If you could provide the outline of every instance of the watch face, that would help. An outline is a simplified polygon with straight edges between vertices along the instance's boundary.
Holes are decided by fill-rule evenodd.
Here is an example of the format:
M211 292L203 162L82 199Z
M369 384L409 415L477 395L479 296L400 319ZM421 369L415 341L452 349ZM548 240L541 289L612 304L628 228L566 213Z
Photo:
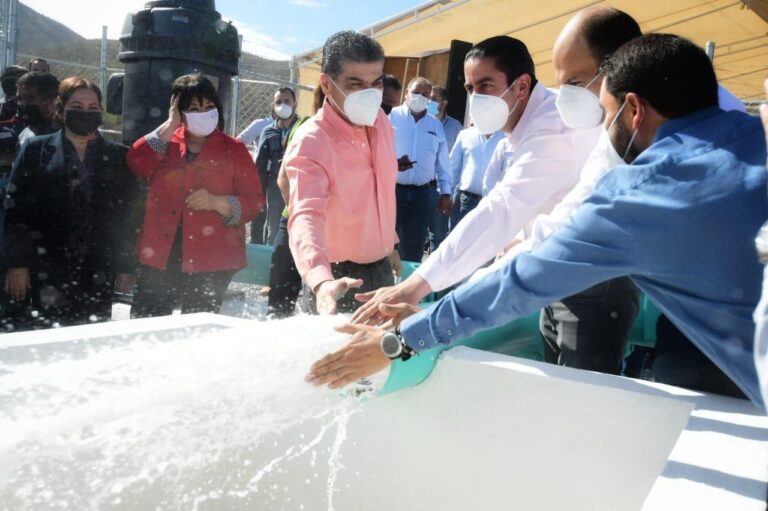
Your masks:
M389 332L382 337L381 344L381 348L385 355L391 358L395 358L399 356L401 352L402 348L400 341L397 335Z

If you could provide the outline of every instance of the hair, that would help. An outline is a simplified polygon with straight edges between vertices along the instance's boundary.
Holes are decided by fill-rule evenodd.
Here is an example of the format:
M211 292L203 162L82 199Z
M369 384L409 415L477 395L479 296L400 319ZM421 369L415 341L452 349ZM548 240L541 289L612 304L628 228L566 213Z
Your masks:
M101 104L103 99L102 93L99 87L93 81L78 77L70 77L63 80L59 85L58 94L54 116L54 120L57 124L64 125L64 110L66 105L76 91L83 89L92 90L96 95L99 103Z
M27 69L30 71L34 63L42 63L48 65L50 64L45 59L41 58L32 58L28 63Z
M377 41L363 34L352 31L342 31L331 35L326 41L323 48L321 71L335 79L342 71L343 65L347 62L364 63L383 62L385 58L384 50Z
M636 38L628 42L620 48L602 64L601 71L605 78L607 91L622 104L628 92L632 92L647 100L654 109L666 118L680 117L708 107L718 107L718 86L714 70L710 60L702 49L687 39L671 34L648 34Z
M45 99L51 99L57 96L60 83L56 77L49 73L37 72L30 72L22 76L17 83L17 89L22 86L35 88L38 93Z
M0 86L7 97L14 96L17 82L19 78L29 72L26 68L20 66L12 65L5 68L0 75Z
M383 78L383 87L385 88L389 87L397 91L402 91L402 85L395 75L391 74L385 74Z
M325 100L325 95L320 85L317 85L313 92L313 114L322 108L323 104Z
M433 93L437 93L441 98L442 102L448 99L447 94L447 89L443 86L433 86L432 91Z
M628 41L642 35L640 27L633 17L624 12L614 8L604 8L589 16L584 20L581 30L585 42L589 50L597 60L599 64Z
M410 80L406 88L407 90L410 89L413 84L418 83L426 84L430 89L431 91L432 87L432 83L426 78L421 76L417 76Z
M171 96L174 98L178 96L179 100L178 105L180 112L187 110L196 97L201 103L203 99L207 99L213 102L219 114L218 129L223 131L225 126L223 106L215 87L212 82L201 73L195 73L181 76L175 79L171 86Z
M294 102L295 103L297 99L296 96L295 92L292 88L288 87L280 87L276 92L276 94L281 94L286 93L290 94Z
M525 44L520 40L507 36L495 36L482 41L471 48L465 58L465 62L475 59L489 58L494 60L495 67L506 75L509 86L522 74L528 74L531 78L531 90L537 82L535 75L535 68L533 60Z

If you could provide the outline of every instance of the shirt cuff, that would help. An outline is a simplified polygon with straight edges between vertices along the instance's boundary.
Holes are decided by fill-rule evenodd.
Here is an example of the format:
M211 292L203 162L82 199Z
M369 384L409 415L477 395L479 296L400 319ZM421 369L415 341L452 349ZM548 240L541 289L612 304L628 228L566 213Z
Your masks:
M314 291L319 284L325 281L334 280L332 272L329 266L319 266L312 268L308 271L304 280L307 285Z
M449 287L454 283L442 268L434 254L433 254L415 270L415 273L426 281L434 293L435 292L439 292Z
M163 141L158 134L158 130L155 130L145 136L145 139L152 150L158 153L165 154L167 151L168 146L168 142Z
M231 214L229 218L223 218L225 225L230 226L234 226L239 225L241 219L242 213L241 205L239 200L236 196L227 195L226 198L230 206L231 210Z
M448 344L442 343L434 337L430 325L431 315L434 305L428 309L424 310L417 314L409 317L404 320L400 327L400 333L406 345L418 353L435 347L441 344Z

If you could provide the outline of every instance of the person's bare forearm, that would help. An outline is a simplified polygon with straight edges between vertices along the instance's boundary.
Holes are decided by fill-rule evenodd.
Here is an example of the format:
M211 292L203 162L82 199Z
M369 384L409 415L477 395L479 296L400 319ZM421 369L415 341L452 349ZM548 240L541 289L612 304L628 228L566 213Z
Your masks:
M280 191L282 197L286 205L289 203L290 190L288 177L284 165L281 165L278 175L277 182L278 187Z

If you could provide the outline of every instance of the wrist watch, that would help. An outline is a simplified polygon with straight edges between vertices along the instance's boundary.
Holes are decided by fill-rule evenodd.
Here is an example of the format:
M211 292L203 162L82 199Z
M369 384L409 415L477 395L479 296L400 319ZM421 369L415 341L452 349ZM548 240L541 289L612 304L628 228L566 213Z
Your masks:
M398 326L395 330L386 332L382 337L380 344L382 352L391 360L399 359L406 362L415 352L405 343Z

